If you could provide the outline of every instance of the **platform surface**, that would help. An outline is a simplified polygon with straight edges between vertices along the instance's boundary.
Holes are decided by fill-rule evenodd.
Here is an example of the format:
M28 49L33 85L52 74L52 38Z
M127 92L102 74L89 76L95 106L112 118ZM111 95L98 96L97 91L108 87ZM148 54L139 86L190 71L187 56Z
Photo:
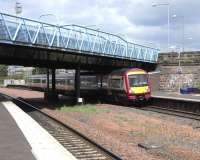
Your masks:
M0 103L0 159L3 160L35 160L35 159L31 151L31 148L21 131L18 127L13 119L1 102Z
M200 102L200 94L182 94L174 92L157 91L156 91L155 90L152 94L152 97L155 98L171 99L176 100L189 101L196 102Z
M10 101L7 102L2 102L2 103L7 110L15 121L17 125L23 133L27 141L31 147L31 150L33 154L36 158L38 160L56 160L54 159L63 160L78 160L67 150L52 136L42 127L33 119L20 108L17 105Z

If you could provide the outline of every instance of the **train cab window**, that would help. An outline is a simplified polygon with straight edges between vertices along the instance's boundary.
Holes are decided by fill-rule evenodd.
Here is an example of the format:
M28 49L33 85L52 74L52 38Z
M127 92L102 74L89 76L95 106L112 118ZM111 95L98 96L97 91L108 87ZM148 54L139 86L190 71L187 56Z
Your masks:
M129 83L130 87L136 87L143 86L147 85L148 81L147 83L147 75L145 74L140 74L136 75L129 75L128 79L129 77Z

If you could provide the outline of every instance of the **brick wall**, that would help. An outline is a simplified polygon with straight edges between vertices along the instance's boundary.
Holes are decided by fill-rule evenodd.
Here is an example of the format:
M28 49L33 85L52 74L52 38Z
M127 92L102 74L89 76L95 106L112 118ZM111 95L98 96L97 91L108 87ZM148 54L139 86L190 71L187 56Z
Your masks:
M190 86L196 87L200 86L200 52L183 52L185 53L181 53L180 59L180 63L181 69L179 69L179 57L178 53L172 53L168 54L164 53L159 55L159 64L157 69L160 70L160 90L174 91L178 91L179 87L179 85L182 87L187 85Z

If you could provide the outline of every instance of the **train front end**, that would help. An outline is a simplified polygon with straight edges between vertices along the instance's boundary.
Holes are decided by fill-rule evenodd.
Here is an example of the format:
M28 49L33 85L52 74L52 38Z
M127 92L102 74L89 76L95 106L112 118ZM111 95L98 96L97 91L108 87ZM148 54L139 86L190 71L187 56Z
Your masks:
M150 99L151 95L151 91L150 86L148 80L148 73L143 70L134 70L136 71L131 71L127 72L126 77L128 96L129 101L148 101Z

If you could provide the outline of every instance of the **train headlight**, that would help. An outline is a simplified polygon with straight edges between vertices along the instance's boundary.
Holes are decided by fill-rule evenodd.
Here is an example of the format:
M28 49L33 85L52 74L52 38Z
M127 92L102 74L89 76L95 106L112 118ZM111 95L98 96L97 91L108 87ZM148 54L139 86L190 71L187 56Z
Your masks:
M133 89L129 89L129 93L134 93L134 90Z
M147 92L150 92L150 87L147 87Z

